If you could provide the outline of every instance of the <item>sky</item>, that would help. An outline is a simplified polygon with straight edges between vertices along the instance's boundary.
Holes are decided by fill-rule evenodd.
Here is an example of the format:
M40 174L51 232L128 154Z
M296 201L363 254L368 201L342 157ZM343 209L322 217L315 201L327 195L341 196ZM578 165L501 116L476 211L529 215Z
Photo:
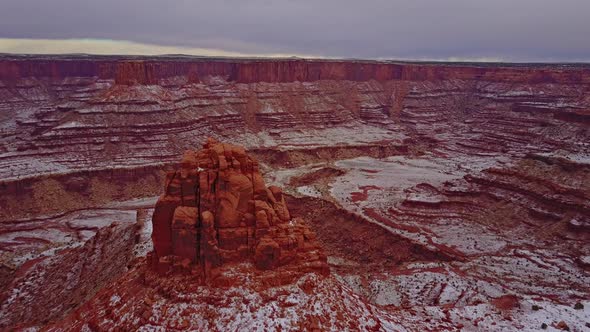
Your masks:
M386 59L504 61L527 62L545 61L556 62L590 62L590 0L220 0L0 0L0 53L80 53L103 54L181 54L235 56L287 56Z

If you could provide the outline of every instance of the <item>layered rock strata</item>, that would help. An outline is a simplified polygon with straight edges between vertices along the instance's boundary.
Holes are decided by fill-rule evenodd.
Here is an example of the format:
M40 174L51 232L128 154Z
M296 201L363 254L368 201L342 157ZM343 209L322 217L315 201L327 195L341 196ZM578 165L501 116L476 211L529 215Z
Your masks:
M298 218L291 217L280 188L271 186L267 188L259 171L257 161L247 155L243 148L209 139L201 151L189 151L184 154L180 169L167 173L165 193L157 202L153 216L153 238L154 251L149 258L154 269L161 274L182 271L198 274L205 280L215 277L215 269L224 264L251 260L258 269L272 269L291 263L297 263L299 272L315 271L324 274L328 273L326 257L315 242L315 234Z
M286 146L290 148L313 144L335 145L342 142L338 137L348 136L347 144L389 141L398 145L415 146L431 140L450 143L448 149L477 153L508 151L534 140L542 142L537 149L580 149L580 145L572 147L570 142L588 138L588 134L578 129L588 122L590 72L585 65L438 64L358 61L201 59L197 58L37 57L5 57L0 57L0 138L0 176L7 187L25 177L93 169L136 167L174 162L183 151L189 148L193 137L214 136L221 139L230 134L232 140L248 148ZM309 129L322 130L337 128L340 134L330 131L314 135L305 134Z

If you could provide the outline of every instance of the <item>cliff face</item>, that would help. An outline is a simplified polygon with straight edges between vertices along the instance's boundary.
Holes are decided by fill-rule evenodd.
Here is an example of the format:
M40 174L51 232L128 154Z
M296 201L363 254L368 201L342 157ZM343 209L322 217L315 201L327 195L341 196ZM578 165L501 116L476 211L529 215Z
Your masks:
M7 82L25 78L40 78L63 79L70 77L95 78L114 80L119 84L157 84L160 80L175 77L185 77L189 82L196 83L208 76L217 76L226 77L229 82L248 83L269 82L267 83L309 82L322 80L377 81L382 82L392 80L425 81L458 79L518 83L575 83L586 84L590 83L590 69L582 67L549 66L527 67L480 65L417 64L407 63L385 63L361 61L284 60L185 60L171 59L167 60L123 59L116 60L100 59L15 59L0 60L0 80Z
M12 280L0 288L0 328L7 329L12 326L39 324L44 323L52 319L58 319L65 313L73 309L80 303L92 296L99 289L107 285L118 276L125 272L127 265L133 254L133 247L137 226L133 224L113 224L100 230L82 246L66 250L54 256L42 257L32 260L18 270Z

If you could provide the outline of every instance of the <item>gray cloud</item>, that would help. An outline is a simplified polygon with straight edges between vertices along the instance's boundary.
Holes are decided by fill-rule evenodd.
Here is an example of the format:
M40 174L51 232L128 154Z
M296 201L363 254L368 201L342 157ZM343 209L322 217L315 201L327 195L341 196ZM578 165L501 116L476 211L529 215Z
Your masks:
M243 53L278 53L311 54L323 56L378 58L426 58L443 59L452 57L463 58L494 57L517 61L565 61L590 60L590 44L587 40L590 30L590 0L402 0L220 0L200 1L178 0L107 0L95 1L73 0L2 0L0 4L0 38L89 38L123 40L154 44L198 48L211 48Z

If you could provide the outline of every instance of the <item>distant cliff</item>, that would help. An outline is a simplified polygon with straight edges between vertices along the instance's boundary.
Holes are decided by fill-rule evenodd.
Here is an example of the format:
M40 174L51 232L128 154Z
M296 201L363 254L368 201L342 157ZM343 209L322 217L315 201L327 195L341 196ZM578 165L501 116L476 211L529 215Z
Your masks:
M160 79L175 77L186 77L189 82L198 82L205 76L221 76L232 82L245 83L255 83L259 82L282 83L298 81L305 82L322 80L377 81L399 80L418 81L444 80L453 79L524 83L575 83L590 84L590 68L582 66L553 66L545 65L518 66L498 64L461 64L403 63L342 60L266 59L260 60L188 58L120 58L112 57L88 58L82 57L32 58L6 57L0 60L0 81L11 81L27 77L63 79L69 77L97 77L103 79L115 79L117 84L157 84Z

